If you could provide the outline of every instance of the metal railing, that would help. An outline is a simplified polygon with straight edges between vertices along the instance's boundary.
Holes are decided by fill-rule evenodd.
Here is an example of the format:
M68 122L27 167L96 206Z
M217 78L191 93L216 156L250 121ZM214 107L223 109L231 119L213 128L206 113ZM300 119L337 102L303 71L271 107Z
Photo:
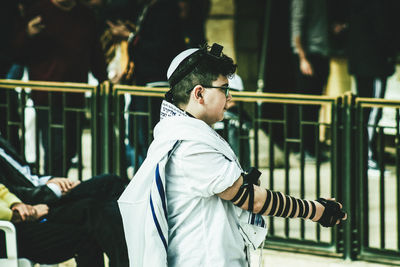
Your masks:
M400 105L400 101L378 99L360 98L354 98L354 108L350 111L354 112L355 126L354 142L357 149L355 151L353 161L357 167L354 171L357 178L356 189L358 198L355 202L356 216L356 228L358 232L359 250L358 257L360 258L377 261L378 256L380 261L400 264L400 175L400 118L399 113ZM383 109L391 109L395 115L395 120L392 125L383 126L372 122L368 118L368 114L382 112ZM378 165L372 170L369 161L371 158L371 150L376 149L374 159ZM393 134L389 140L384 132L390 130ZM371 139L371 134L375 137ZM370 146L376 146L376 148Z
M399 170L400 154L399 115L400 101L356 98L350 94L337 97L239 92L232 92L235 107L229 111L223 122L214 127L230 143L238 155L243 167L255 166L263 171L262 184L270 189L278 190L297 197L310 199L334 196L343 203L349 215L347 222L332 229L321 228L316 224L302 220L292 220L277 218L269 218L269 235L266 246L270 248L298 251L354 259L365 259L393 264L400 264L400 207ZM0 79L0 91L17 87L63 92L63 96L79 92L92 92L85 109L65 107L64 112L86 112L86 117L90 117L89 135L91 136L92 175L102 172L112 172L131 178L139 166L148 146L152 140L153 128L158 120L158 106L167 88L157 88L103 84L98 88L77 84L5 81ZM0 101L0 113L6 109L7 137L11 138L13 126L19 129L18 136L24 137L23 110L27 108L23 90L18 101L20 118L11 114L11 95L6 95L5 101ZM372 107L394 109L396 120L392 126L368 125L365 121L365 110ZM380 169L374 174L367 170L368 128L373 128L377 134ZM331 113L329 120L322 122L306 116L310 110L317 112L322 107ZM52 109L48 106L35 106L35 110ZM68 144L68 136L63 135L64 149ZM385 134L385 130L390 128L392 135ZM268 107L273 107L274 115L268 111ZM132 101L128 109L127 102L130 96ZM49 127L57 128L62 125L56 124ZM23 137L20 144L25 145Z
M35 144L33 150L34 160L33 165L37 172L60 176L66 176L69 168L72 164L76 165L78 179L83 180L83 157L82 136L83 128L87 128L89 132L91 150L88 156L91 167L91 173L86 175L90 177L97 173L97 161L96 157L98 153L97 134L98 130L97 121L97 87L85 84L35 81L26 82L14 80L0 80L0 91L3 99L0 99L1 131L5 138L11 140L12 144L17 147L22 156L28 156L25 152L26 142ZM34 120L31 140L26 140L25 114L31 114L30 119ZM85 120L89 120L89 127L84 126ZM32 105L32 98L36 103ZM88 94L88 99L83 95ZM70 161L74 158L75 162Z

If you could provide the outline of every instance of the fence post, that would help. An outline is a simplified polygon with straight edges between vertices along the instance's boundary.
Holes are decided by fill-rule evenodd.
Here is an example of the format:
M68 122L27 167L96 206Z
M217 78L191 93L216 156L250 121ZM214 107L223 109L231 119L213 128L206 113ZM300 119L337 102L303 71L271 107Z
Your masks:
M109 100L110 96L111 86L109 81L105 81L102 85L102 88L100 98L100 114L102 114L99 130L101 131L99 143L101 144L102 150L100 159L101 165L99 169L101 173L109 173L110 171L109 156L110 158L110 144L109 139L110 135L109 134L110 128L109 117L110 119L109 112Z
M355 146L354 145L355 138L354 137L354 99L353 94L349 93L344 95L343 107L342 112L343 123L342 152L343 152L342 163L343 168L342 175L341 189L343 196L343 204L348 216L347 215L347 220L344 224L344 241L343 258L347 260L355 259L355 256L358 245L357 230L354 226L357 221L355 217L357 213L355 209L355 203L358 199L359 191L356 185L354 161L355 160L354 153Z

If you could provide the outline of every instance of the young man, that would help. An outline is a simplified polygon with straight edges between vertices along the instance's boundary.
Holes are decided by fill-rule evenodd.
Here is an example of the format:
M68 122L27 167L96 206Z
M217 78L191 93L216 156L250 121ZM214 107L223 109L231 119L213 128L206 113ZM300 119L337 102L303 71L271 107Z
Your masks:
M211 127L215 122L222 120L231 98L227 78L235 72L236 67L232 59L222 54L222 47L215 43L212 48L192 49L185 50L172 61L167 74L171 89L167 93L161 109L161 120L154 129L154 138L145 161L119 200L128 248L131 266L248 266L246 251L248 247L257 248L264 239L266 234L265 223L260 215L268 215L293 218L299 217L316 221L325 226L333 226L346 218L341 205L334 201L322 199L311 201L297 199L264 189L258 186L259 172L254 169L249 173L244 173L232 149Z

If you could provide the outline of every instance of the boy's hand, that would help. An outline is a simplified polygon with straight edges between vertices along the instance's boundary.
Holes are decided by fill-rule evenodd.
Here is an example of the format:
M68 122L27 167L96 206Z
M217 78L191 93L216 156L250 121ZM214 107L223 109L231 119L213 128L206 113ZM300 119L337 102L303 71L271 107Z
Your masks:
M320 223L322 226L327 227L332 227L337 224L347 219L347 214L341 210L343 207L341 203L337 202L336 202L334 198L327 199L321 198L317 199L319 200L314 201L314 202L316 206L316 214L314 218L313 217L313 221Z

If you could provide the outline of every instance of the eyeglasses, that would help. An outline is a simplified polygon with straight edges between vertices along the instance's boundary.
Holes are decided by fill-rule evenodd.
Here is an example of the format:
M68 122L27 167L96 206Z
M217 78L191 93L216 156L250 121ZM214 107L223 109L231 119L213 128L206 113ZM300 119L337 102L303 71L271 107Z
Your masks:
M204 88L215 88L223 90L226 97L230 96L229 95L230 90L231 88L227 86L215 86L203 85Z
M227 86L214 86L202 85L203 87L207 89L207 88L211 88L214 89L214 88L223 90L223 91L225 95L225 97L228 97L229 95L229 91L230 93L231 88ZM189 93L194 89L189 89L191 90L187 90L187 93Z

